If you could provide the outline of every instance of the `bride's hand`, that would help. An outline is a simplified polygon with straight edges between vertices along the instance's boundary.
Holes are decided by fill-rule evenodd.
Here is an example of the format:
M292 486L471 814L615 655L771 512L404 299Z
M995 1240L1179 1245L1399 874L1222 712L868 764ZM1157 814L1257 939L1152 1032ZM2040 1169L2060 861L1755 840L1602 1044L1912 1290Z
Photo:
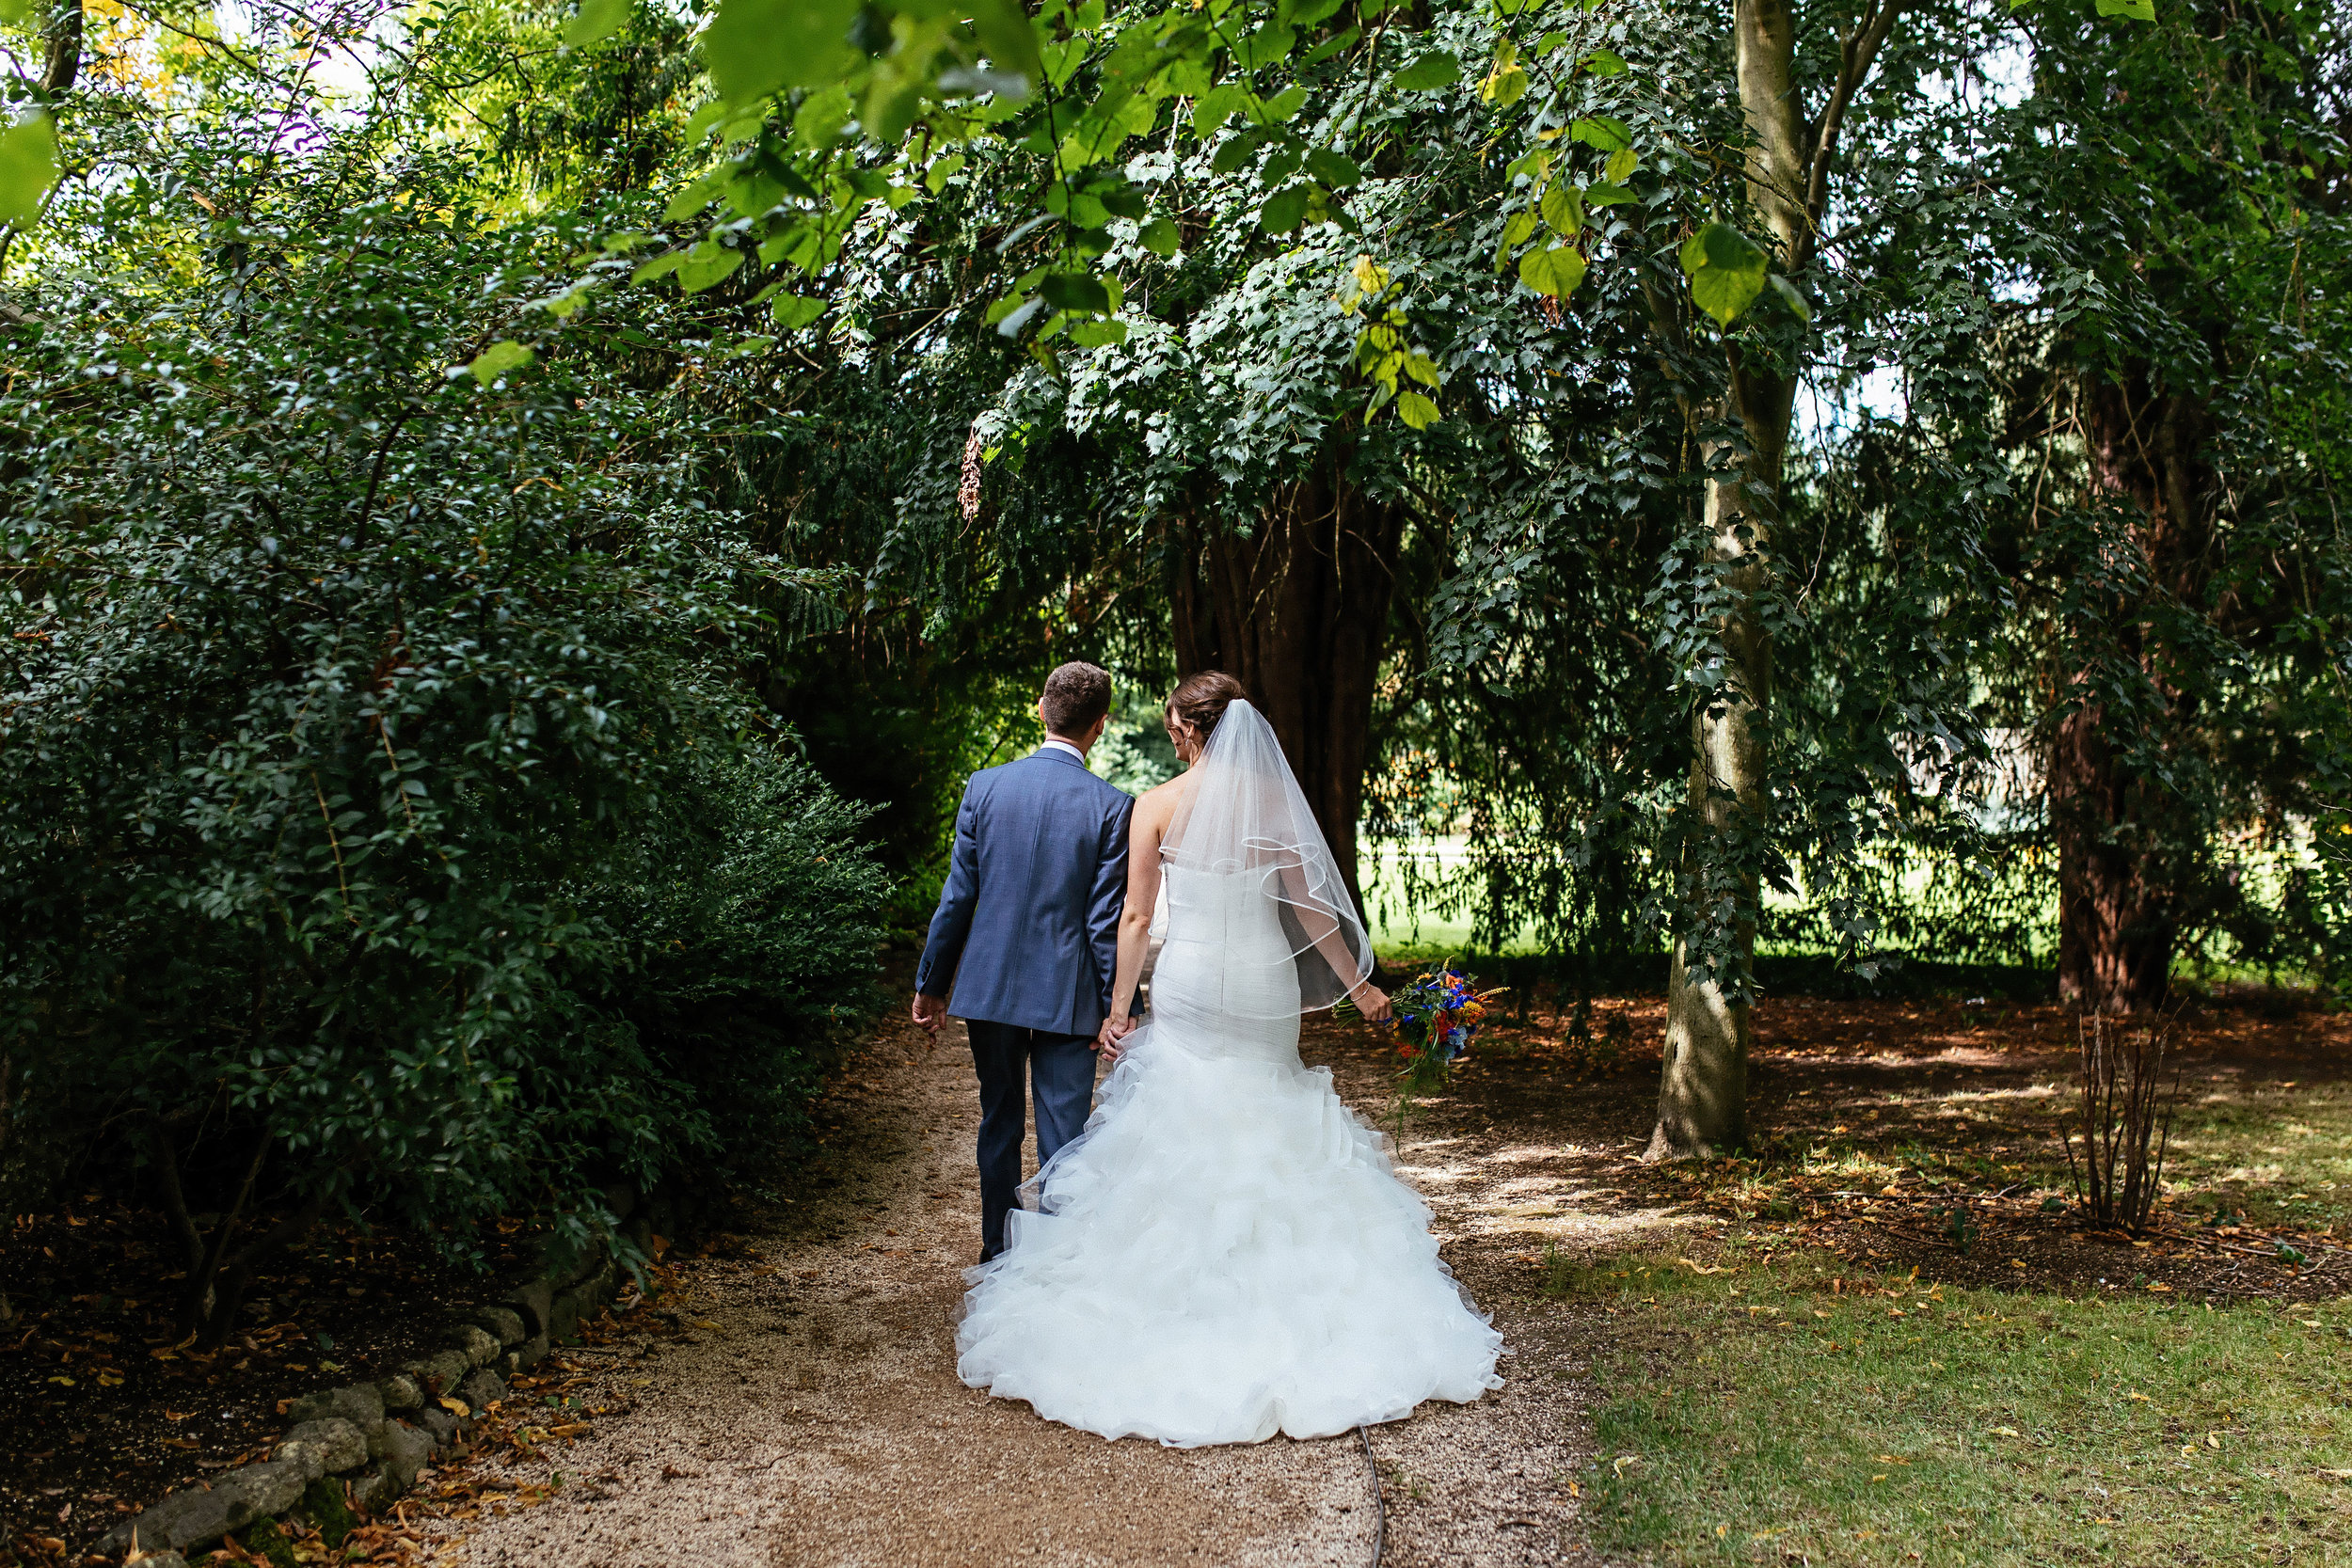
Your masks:
M1350 993L1350 999L1365 1022L1375 1023L1389 1022L1392 1016L1392 1007L1388 995L1379 988L1367 980Z

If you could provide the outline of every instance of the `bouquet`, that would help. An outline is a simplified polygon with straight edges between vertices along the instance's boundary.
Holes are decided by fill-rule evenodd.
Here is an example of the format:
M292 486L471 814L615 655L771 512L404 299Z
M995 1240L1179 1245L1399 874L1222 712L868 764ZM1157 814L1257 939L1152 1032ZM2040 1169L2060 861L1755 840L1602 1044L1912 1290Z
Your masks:
M1400 1058L1398 1117L1400 1129L1413 1095L1442 1087L1479 1030L1490 998L1502 993L1503 987L1481 992L1448 960L1434 971L1424 973L1391 996ZM1355 1011L1344 1000L1341 1005L1342 1017Z

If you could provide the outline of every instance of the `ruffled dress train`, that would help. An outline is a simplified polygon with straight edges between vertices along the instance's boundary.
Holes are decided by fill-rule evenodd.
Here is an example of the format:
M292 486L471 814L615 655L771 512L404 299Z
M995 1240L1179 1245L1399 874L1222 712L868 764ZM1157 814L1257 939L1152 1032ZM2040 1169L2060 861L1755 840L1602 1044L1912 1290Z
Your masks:
M1132 1036L1085 1131L1025 1190L1036 1208L1014 1212L1004 1253L974 1271L958 1336L959 1373L967 1385L1031 1403L1042 1417L1111 1438L1136 1435L1181 1447L1323 1436L1406 1417L1425 1399L1470 1402L1496 1386L1501 1339L1440 1260L1426 1205L1395 1174L1387 1140L1347 1111L1325 1069L1306 1069L1297 1053L1298 1015L1286 948L1245 878L1169 871L1170 929L1152 992L1153 1021Z

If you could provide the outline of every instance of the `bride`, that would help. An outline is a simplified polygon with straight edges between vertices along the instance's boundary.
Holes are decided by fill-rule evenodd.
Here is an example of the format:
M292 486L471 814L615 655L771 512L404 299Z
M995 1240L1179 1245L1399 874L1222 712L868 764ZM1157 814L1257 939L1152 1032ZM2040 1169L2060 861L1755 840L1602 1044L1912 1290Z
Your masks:
M1371 943L1271 729L1232 677L1212 672L1187 679L1168 699L1167 727L1188 771L1138 800L1131 826L1129 876L1106 1044L1117 1060L1088 1126L1024 1188L1036 1207L1013 1212L1005 1252L974 1271L958 1335L959 1374L967 1385L1029 1402L1045 1418L1112 1438L1136 1434L1179 1447L1323 1436L1406 1417L1426 1398L1470 1402L1494 1387L1501 1339L1439 1259L1426 1207L1393 1173L1386 1140L1345 1110L1326 1069L1305 1069L1297 1052L1301 1015L1348 996L1368 1019L1388 1017L1389 999L1370 982ZM1145 1023L1127 1032L1165 877L1167 918Z

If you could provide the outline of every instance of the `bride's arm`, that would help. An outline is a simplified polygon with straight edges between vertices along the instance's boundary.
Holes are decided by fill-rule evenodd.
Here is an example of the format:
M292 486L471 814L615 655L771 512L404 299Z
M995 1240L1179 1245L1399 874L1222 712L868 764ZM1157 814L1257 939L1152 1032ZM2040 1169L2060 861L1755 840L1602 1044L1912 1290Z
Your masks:
M1362 960L1341 938L1339 921L1327 911L1320 921L1326 928L1311 938L1312 943L1343 981L1358 974ZM1390 998L1367 976L1351 984L1347 993L1366 1022L1377 1022L1387 1020L1392 1012ZM1320 911L1326 902L1310 891L1300 868L1286 865L1281 872L1286 898L1304 922L1311 911Z
M1133 1029L1132 1007L1150 946L1152 922L1158 896L1161 873L1160 848L1169 815L1163 800L1148 795L1136 807L1130 828L1128 874L1125 903L1118 929L1116 968L1110 1014L1098 1036L1098 1045L1109 1060L1117 1059L1119 1039Z

